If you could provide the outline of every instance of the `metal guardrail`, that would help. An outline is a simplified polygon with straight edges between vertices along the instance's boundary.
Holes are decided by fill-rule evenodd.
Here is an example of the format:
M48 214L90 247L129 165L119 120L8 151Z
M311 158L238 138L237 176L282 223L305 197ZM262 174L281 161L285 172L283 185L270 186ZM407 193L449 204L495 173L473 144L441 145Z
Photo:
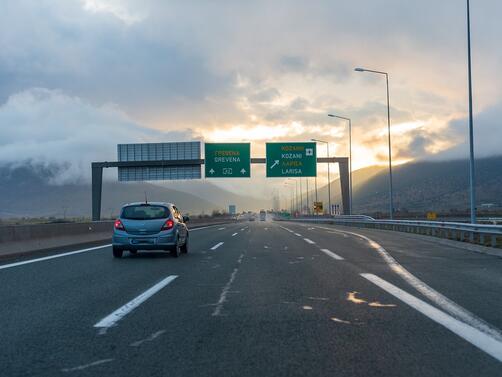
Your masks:
M478 218L478 222L484 224L491 224L495 225L502 224L502 218L498 217L490 217L488 218Z
M498 248L502 247L502 226L500 225L459 223L455 222L427 221L403 220L377 220L367 216L357 215L359 216L335 216L330 218L322 217L306 217L291 219L293 221L301 221L325 223L335 224L365 228L389 230L440 237L449 239Z

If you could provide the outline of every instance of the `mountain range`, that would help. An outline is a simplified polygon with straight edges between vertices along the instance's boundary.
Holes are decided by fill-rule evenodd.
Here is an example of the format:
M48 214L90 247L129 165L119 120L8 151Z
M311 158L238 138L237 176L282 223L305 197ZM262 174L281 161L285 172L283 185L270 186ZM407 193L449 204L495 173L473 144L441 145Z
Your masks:
M27 166L15 167L0 167L2 182L0 186L0 218L25 217L90 217L91 199L91 188L87 182L59 185L48 184L49 178L53 173L50 169ZM394 196L394 208L400 212L420 212L433 211L445 213L467 211L469 207L469 165L467 160L452 160L448 161L418 161L396 166L393 170ZM152 183L145 182L137 183L110 182L105 180L103 184L102 217L114 217L124 203L144 200L146 192L149 201L174 201L182 211L193 214L210 213L215 210L226 211L229 204L235 204L239 212L247 210L258 210L262 208L272 208L272 198L258 198L248 195L239 195L206 181L175 181ZM370 166L353 172L353 213L370 214L387 213L389 204L388 181L388 171L386 166ZM478 208L502 208L502 156L476 159L476 187ZM339 178L331 182L332 204L341 203ZM327 185L318 180L318 199L327 205ZM285 188L280 192L282 206L288 207L291 191ZM315 197L312 177L310 181L309 204L312 205ZM303 186L304 192L303 199L306 204L304 177Z
M90 183L85 182L70 184L55 185L47 183L54 171L49 168L36 168L27 165L16 167L0 167L0 174L3 180L0 186L0 218L27 217L90 217L91 201L91 188ZM124 203L142 201L147 197L149 201L167 201L175 203L184 213L199 214L210 214L213 210L228 211L228 204L235 204L238 211L249 210L259 208L270 208L271 200L262 200L251 197L234 194L208 182L188 181L172 181L159 183L139 182L111 182L104 179L103 183L102 206L102 217L112 217L117 215L120 208Z
M393 181L394 203L395 210L401 212L420 212L433 211L446 213L467 211L469 207L469 160L450 160L448 161L418 161L400 165L393 167ZM389 185L388 166L373 166L358 170L353 173L353 209L354 213L366 214L387 213L389 204ZM476 200L478 208L502 208L502 155L492 157L476 159ZM332 191L333 203L341 203L339 180L332 181ZM327 185L319 189L318 193L327 203Z

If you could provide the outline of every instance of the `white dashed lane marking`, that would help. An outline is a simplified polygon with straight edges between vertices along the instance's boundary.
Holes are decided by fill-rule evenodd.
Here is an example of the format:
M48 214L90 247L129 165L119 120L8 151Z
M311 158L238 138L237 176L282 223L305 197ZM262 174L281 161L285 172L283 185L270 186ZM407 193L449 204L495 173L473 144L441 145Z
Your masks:
M104 318L94 325L94 327L99 328L108 328L115 325L119 321L128 314L156 293L176 279L177 277L176 275L172 275L167 277L144 292L132 300L113 312L109 315Z
M212 247L211 248L210 250L215 250L224 244L224 242L220 242L218 243Z
M344 260L344 258L331 251L327 249L321 249L321 251L332 258L336 260Z

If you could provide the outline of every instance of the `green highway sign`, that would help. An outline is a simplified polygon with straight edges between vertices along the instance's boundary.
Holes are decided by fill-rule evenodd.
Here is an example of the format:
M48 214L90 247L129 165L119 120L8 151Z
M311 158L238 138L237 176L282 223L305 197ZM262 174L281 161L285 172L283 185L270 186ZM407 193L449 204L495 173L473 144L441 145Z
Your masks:
M316 152L316 143L312 142L292 142L288 143L266 143L266 177L312 177L316 176L317 159Z
M205 178L237 178L250 177L250 143L205 143Z

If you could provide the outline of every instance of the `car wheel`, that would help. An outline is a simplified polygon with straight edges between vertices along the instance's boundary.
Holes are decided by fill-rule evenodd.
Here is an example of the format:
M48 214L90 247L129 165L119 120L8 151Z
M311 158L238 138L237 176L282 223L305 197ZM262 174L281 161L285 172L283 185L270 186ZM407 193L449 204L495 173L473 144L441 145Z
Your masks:
M189 253L188 252L189 246L189 240L188 235L185 240L185 242L183 246L181 248L181 252L185 254Z
M181 247L179 243L179 239L178 239L176 244L173 250L172 251L172 255L176 258L180 256L181 252Z
M115 247L112 247L113 251L113 256L116 258L121 258L123 254L123 250L119 248Z

